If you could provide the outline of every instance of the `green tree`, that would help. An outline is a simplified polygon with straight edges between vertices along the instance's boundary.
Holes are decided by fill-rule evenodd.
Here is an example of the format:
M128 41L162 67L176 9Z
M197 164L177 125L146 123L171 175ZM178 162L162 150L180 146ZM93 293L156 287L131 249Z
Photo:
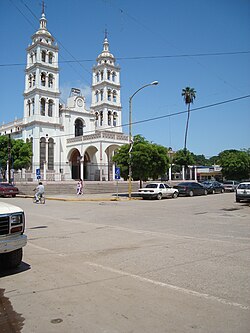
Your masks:
M189 151L186 149L181 149L176 152L173 159L174 164L178 165L179 166L183 166L188 167L188 165L194 165L195 163L194 155Z
M187 113L188 113L187 116L186 127L185 131L184 146L184 150L186 150L187 146L187 137L189 124L190 114L190 104L193 103L193 102L196 97L196 92L194 89L194 88L187 87L182 89L182 95L184 99L184 101L188 108Z
M203 154L201 155L196 155L192 153L190 154L192 155L194 159L194 163L195 165L204 166L208 165L208 161L204 155Z
M9 145L10 147L10 159L11 157L10 163L11 163L10 167L16 170L29 167L31 165L32 151L32 147L31 143L26 143L22 140L18 140L10 139L10 142L8 136L0 136L0 162L1 174L4 175L6 171L7 167L7 163L9 150Z
M248 179L250 176L250 157L249 153L245 151L233 150L225 150L219 154L219 163L222 168L222 172L223 176L227 179L232 179L237 180Z
M140 183L151 178L156 179L160 176L162 176L166 173L169 166L169 159L167 155L167 148L160 145L155 144L148 142L145 138L140 135L134 136L134 141L133 148L131 152L132 172L132 176L134 180L140 180ZM113 156L113 160L120 168L121 172L121 176L126 180L128 179L129 159L129 151L130 145L126 144L119 148L114 157Z

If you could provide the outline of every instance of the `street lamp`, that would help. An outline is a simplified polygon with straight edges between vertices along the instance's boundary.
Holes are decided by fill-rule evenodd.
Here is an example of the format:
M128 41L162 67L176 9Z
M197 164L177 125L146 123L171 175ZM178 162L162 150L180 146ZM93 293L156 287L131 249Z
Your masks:
M158 81L154 81L141 87L132 94L129 98L129 141L130 145L129 154L129 190L128 188L129 195L129 199L131 199L132 186L131 182L132 178L132 166L131 159L132 155L131 154L133 146L132 131L132 98L141 90L149 86L156 85L158 85Z

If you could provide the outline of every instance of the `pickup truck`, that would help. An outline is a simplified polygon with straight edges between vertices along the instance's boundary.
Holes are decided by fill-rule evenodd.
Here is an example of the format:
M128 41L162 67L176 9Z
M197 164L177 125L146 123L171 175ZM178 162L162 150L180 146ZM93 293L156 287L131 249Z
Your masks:
M0 269L5 268L13 268L17 267L21 263L23 254L23 248L27 243L27 237L24 233L25 227L25 216L24 211L20 208L16 206L6 203L0 201Z

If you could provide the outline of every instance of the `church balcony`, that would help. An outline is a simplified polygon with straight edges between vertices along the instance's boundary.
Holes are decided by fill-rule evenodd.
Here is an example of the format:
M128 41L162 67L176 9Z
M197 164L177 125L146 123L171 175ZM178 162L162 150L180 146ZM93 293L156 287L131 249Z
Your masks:
M72 138L67 139L67 143L78 143L88 141L99 141L102 139L107 140L118 141L122 141L125 143L123 144L128 143L128 135L126 135L122 133L117 133L106 131L96 131L96 133L87 135L79 136Z

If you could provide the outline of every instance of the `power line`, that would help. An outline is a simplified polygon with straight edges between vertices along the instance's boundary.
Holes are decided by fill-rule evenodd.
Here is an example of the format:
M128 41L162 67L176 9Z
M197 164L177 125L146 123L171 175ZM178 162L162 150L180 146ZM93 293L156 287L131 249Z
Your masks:
M235 51L231 52L224 52L206 53L186 54L182 54L164 55L160 55L142 56L122 57L116 57L117 60L133 60L154 59L175 58L197 57L221 56L231 55L235 55L250 54L250 51ZM59 64L66 63L74 63L91 62L95 62L95 59L86 59L80 60L76 59L71 55L75 60L65 60L59 61ZM8 64L0 64L0 68L1 67L25 66L26 64L24 63L12 63Z
M191 109L190 108L190 112L201 111L199 110L211 108L217 106L234 102L245 99L250 98L250 94L246 95L218 102L195 108ZM132 121L132 125L140 124L153 121L177 116L189 112L186 110L184 111L180 111L155 117L154 117L133 122ZM97 130L100 132L108 131L114 129L116 129L122 127L128 127L130 123L125 123L125 124L118 126L111 126L106 128L102 130ZM57 137L61 137L74 136L75 139L74 132L70 134L53 135L53 138ZM89 131L84 132L84 135L93 133L93 130ZM35 139L39 139L40 141L40 138L32 138Z

